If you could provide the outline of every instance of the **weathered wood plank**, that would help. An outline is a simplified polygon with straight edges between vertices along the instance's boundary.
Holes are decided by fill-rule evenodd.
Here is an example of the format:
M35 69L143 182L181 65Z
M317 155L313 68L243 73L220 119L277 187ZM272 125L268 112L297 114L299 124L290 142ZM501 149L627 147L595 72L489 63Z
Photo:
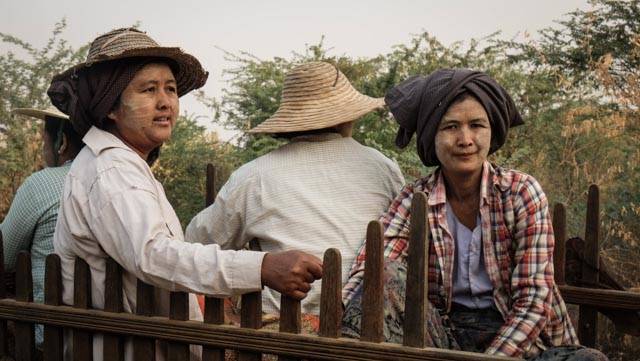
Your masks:
M204 322L210 324L219 325L224 324L224 299L209 297L205 297L205 303ZM225 352L224 349L209 347L203 347L203 361L224 361L224 356Z
M281 295L280 312L280 317L279 328L280 332L296 333L296 334L301 332L301 305L300 301L284 295Z
M562 296L566 303L590 306L598 308L607 308L634 311L640 311L640 294L626 291L585 288L566 285L560 285L559 288Z
M378 221L371 221L368 225L366 239L365 274L364 273L363 285L361 333L361 341L383 342L383 305L384 301L383 272L384 265L383 242L383 225Z
M206 178L205 201L205 207L209 207L215 201L216 193L216 181L215 183L216 175L216 170L214 166L209 162L206 167Z
M320 309L320 318L319 335L323 337L337 338L341 336L341 323L343 311L341 292L342 287L342 265L340 251L334 248L330 248L325 251L323 261L323 272Z
M154 304L154 287L140 280L137 281L136 304L136 314L142 316L153 316L155 307ZM154 339L139 337L135 337L133 341L134 353L134 359L137 361L155 361L155 343Z
M299 334L301 331L302 318L301 320L301 305L300 301L284 295L281 295L280 308L280 312L279 331L287 333ZM280 356L277 358L281 361L297 361L301 359L288 356Z
M204 322L211 324L224 324L224 299L220 298L208 297L205 297L205 303ZM216 168L209 162L206 167L206 179L205 202L205 207L208 207L214 203L216 195ZM215 348L205 347L203 349L203 361L224 361L224 350Z
M425 333L426 314L428 301L427 274L428 250L429 252L427 237L428 227L426 215L426 208L427 196L422 192L416 192L413 197L411 209L411 218L407 264L406 296L405 309L404 334L403 345L413 347L425 347L426 342Z
M51 254L46 257L45 266L45 282L44 287L45 295L44 300L45 304L53 306L58 306L62 304L62 288L61 265L59 256L55 254ZM63 357L63 328L52 325L46 324L44 326L43 355L44 361L62 361Z
M18 319L29 322L46 322L63 327L89 329L95 332L120 332L125 335L176 341L193 344L201 344L216 347L274 354L281 354L308 359L331 360L375 361L380 360L419 360L438 361L451 360L456 361L517 360L512 358L504 358L481 354L430 348L420 349L385 343L380 344L342 338L336 339L300 334L292 334L263 330L257 330L224 325L212 325L195 321L175 321L159 317L145 317L124 313L107 313L101 310L85 310L64 306L55 307L39 304L18 302L8 299L0 300L0 317L12 320Z
M560 203L556 203L554 207L553 216L553 227L555 239L554 258L554 275L556 284L561 285L565 284L565 271L566 249L567 234L566 225L566 208L564 204Z
M16 264L16 300L24 302L33 302L33 288L31 262L31 257L29 253L25 251L20 251L17 257ZM15 353L16 361L31 361L35 355L35 345L34 324L30 322L15 321Z
M74 308L83 309L91 309L92 305L91 288L91 276L88 264L81 257L76 257L74 269ZM76 361L83 361L92 360L93 356L92 343L92 333L86 330L81 330L77 329L73 331L73 359Z
M123 312L123 300L122 269L118 263L110 257L106 262L105 289L105 301L104 310L110 312ZM108 333L104 335L103 348L104 361L120 361L124 360L124 338L120 335Z
M241 328L258 329L262 327L262 302L261 291L249 293L242 296L241 301ZM260 361L263 355L259 352L252 352L242 351L238 353L238 361Z
M171 292L170 299L170 320L187 321L189 318L189 300L188 293L182 292ZM189 348L188 344L176 342L168 342L168 360L183 361L188 361L190 357Z
M599 207L599 188L595 185L590 185L588 195L585 234L585 239L584 260L582 270L582 281L591 284L597 284L599 280L599 242L600 230ZM582 344L589 347L595 347L597 336L598 323L597 316L597 309L593 306L580 306L579 315L578 335Z

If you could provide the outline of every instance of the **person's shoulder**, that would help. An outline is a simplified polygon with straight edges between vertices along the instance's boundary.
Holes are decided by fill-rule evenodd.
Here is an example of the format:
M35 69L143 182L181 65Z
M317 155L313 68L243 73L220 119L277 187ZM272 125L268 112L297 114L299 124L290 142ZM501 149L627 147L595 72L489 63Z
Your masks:
M47 167L33 173L26 178L22 186L27 188L34 187L38 187L51 181L52 177L56 176L56 172L52 171L52 168Z
M70 172L72 177L83 185L84 189L88 192L98 189L109 194L114 194L131 189L141 189L153 192L154 188L155 179L145 160L132 150L120 147L111 147L103 149L97 155L85 147L76 158Z
M401 171L396 161L382 153L382 152L374 148L360 143L352 138L345 138L353 144L353 148L359 152L355 154L362 158L368 159L377 163L382 164L395 171Z
M501 166L492 165L494 172L494 183L504 192L509 192L512 194L530 197L535 196L544 196L544 193L540 184L532 175L519 170L501 167Z

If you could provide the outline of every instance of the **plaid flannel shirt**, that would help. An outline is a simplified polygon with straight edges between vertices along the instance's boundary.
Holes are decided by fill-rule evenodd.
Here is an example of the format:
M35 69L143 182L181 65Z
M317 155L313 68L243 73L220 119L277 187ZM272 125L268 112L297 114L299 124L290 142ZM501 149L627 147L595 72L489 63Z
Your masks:
M494 288L493 293L494 303L506 321L485 353L521 357L532 357L548 347L578 343L577 336L569 318L565 304L554 281L553 260L554 236L546 197L537 181L527 174L492 166L489 162L484 162L481 184L480 213L485 267ZM384 228L384 257L406 262L407 254L411 204L414 192L421 191L427 194L427 215L430 231L428 235L429 247L428 288L430 302L442 312L448 312L451 306L455 243L446 229L446 194L444 180L438 168L434 173L404 187L381 218ZM362 281L364 274L365 248L363 244L353 265L349 279L343 290L343 298L346 305Z

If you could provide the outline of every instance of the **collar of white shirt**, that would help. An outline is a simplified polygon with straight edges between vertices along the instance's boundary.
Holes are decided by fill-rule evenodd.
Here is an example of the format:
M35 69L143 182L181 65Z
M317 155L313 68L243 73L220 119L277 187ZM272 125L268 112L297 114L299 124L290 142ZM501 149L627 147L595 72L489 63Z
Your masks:
M96 156L104 150L110 148L120 148L128 150L132 150L121 141L121 140L111 133L100 129L94 126L92 126L83 138L83 141Z

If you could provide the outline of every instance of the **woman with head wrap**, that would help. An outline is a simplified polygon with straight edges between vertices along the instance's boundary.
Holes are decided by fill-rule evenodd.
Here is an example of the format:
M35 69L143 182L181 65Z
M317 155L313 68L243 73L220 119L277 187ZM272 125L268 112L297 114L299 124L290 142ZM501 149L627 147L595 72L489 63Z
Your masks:
M385 339L391 342L402 342L407 255L411 204L414 192L426 193L429 251L428 273L429 291L428 320L425 328L430 346L541 360L607 360L600 352L580 347L565 305L554 282L552 257L554 240L546 196L537 181L529 175L491 164L486 158L504 144L509 128L523 123L509 93L485 73L463 69L443 69L426 76L414 76L391 89L384 98L400 127L396 140L398 147L405 147L416 133L418 154L425 166L438 166L433 173L405 186L381 219L384 226L385 266ZM363 244L342 294L346 307L343 322L343 334L353 336L359 335L365 248Z
M63 276L63 303L73 303L73 273L76 256L84 259L90 267L92 279L91 286L92 308L102 309L104 304L105 260L110 257L123 267L124 312L132 312L136 307L136 278L165 290L173 290L223 296L260 290L263 284L290 296L300 298L305 296L311 282L321 276L321 261L305 253L294 251L266 254L262 252L238 251L224 251L214 244L186 243L179 221L166 197L162 186L154 177L149 166L157 155L159 147L170 138L179 110L179 97L203 85L208 77L196 58L176 48L162 47L144 33L134 29L118 29L100 36L91 43L87 61L55 76L47 93L54 105L69 115L74 128L82 135L86 146L78 155L67 176L53 242L56 253L60 256ZM161 291L153 298L160 313L168 314L167 291ZM102 337L94 337L93 360L102 360ZM193 295L190 304L190 318L202 317ZM126 359L134 358L129 342L126 348ZM66 349L66 359L72 357Z

